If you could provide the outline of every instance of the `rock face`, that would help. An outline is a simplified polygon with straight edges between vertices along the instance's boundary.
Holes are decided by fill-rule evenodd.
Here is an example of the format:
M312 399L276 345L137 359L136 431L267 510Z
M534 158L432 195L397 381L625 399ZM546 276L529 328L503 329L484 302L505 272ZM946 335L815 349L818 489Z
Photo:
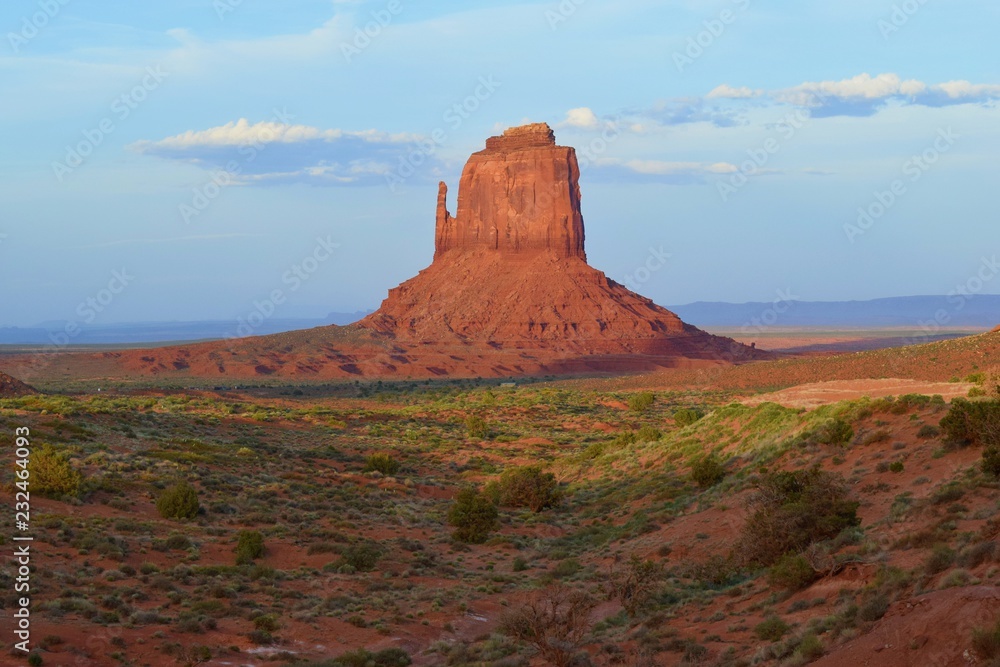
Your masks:
M579 169L574 148L556 146L553 131L545 124L533 124L507 130L502 136L489 138L485 149L472 155L464 169L459 186L457 215L453 218L446 208L447 186L441 182L438 197L435 260L454 249L489 249L508 255L529 255L545 251L559 257L578 257L585 260L583 222L580 207Z
M0 372L0 397L13 397L37 393L32 387L4 373Z

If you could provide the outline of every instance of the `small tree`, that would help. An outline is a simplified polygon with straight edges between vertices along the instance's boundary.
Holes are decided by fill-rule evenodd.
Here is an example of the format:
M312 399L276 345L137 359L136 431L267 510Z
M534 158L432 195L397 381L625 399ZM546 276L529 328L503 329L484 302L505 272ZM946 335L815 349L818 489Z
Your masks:
M476 439L480 440L488 438L490 433L489 427L484 419L478 416L473 415L466 418L466 425L468 437L472 439Z
M808 587L816 578L816 572L804 555L784 554L768 571L768 583L773 587L785 589L791 591L797 591Z
M619 601L630 616L635 616L651 599L663 575L662 565L653 561L641 559L638 555L633 554L622 568L612 568L610 579L611 587L609 595Z
M638 413L642 413L647 411L652 406L655 401L655 396L653 392L648 391L644 391L631 396L628 401L628 406L631 411Z
M490 483L485 491L498 505L510 507L527 507L536 513L556 505L560 499L557 480L552 473L543 473L538 465L505 470L499 480Z
M674 414L674 421L677 426L682 428L695 423L703 418L704 414L701 410L694 408L687 408L678 410Z
M387 453L375 453L367 458L363 472L371 472L376 471L385 475L394 475L400 470L401 464L393 457Z
M709 454L696 461L692 467L691 472L692 480L702 488L708 488L719 483L725 478L726 472L723 465L714 454Z
M193 486L186 482L181 482L165 490L156 501L156 506L159 513L163 518L172 519L191 519L198 515L200 508L197 491Z
M265 554L264 539L262 532L254 530L244 530L239 532L237 546L236 548L237 564L240 565L252 563L256 559L261 557Z
M533 646L545 660L555 667L569 667L592 629L591 614L596 605L596 600L586 592L574 590L562 585L556 585L533 594L521 605L506 612L500 618L499 631L503 634Z
M473 543L480 543L485 542L490 533L498 527L499 523L498 519L499 513L495 504L489 496L470 487L459 491L449 511L448 518L450 524L456 528L453 534L454 539L462 542Z
M71 466L68 455L64 452L59 451L50 445L46 444L32 452L29 459L28 468L30 475L30 489L44 495L78 495L83 476Z
M842 476L813 467L805 470L765 473L757 483L757 490L748 502L749 515L736 546L738 558L743 564L769 566L787 553L799 553L814 542L835 537L844 529L861 523L857 515L859 503L850 499L847 485Z
M978 446L1000 446L1000 401L991 399L971 401L957 397L952 403L948 413L940 422L940 426L945 435L945 442L953 447Z

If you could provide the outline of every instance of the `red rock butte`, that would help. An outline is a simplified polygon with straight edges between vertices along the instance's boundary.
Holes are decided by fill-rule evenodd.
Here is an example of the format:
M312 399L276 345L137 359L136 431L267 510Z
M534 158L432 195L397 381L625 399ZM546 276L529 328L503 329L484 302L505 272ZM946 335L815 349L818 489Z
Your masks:
M446 209L447 185L441 182L439 189L436 223L435 262L452 250L482 248L513 256L544 252L560 257L577 257L585 261L584 229L580 206L579 169L574 149L556 145L553 131L545 124L533 124L507 130L502 136L488 139L485 150L473 154L464 168L459 187L457 216L452 217Z
M449 213L447 185L439 184L433 262L415 277L390 290L379 310L353 325L324 327L275 335L156 349L104 353L92 369L103 376L161 374L205 377L290 376L322 378L351 377L497 377L527 375L605 373L726 364L770 358L770 354L700 330L681 321L675 314L632 292L587 264L578 164L574 148L557 145L552 130L544 123L508 129L470 157L459 181L456 215Z

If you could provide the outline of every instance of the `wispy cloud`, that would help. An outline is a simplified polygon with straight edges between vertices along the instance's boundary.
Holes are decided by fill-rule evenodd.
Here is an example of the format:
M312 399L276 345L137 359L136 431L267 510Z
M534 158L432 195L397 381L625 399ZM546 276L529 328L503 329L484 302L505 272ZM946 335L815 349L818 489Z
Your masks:
M704 182L706 177L731 174L738 170L738 166L724 162L710 163L637 159L600 158L594 162L587 176L594 175L596 180L618 182L652 182L683 185Z
M426 152L427 140L416 134L392 134L375 130L350 131L339 129L323 129L274 121L253 123L244 118L223 125L202 130L191 130L155 141L146 140L133 143L130 148L140 153L231 172L232 182L240 184L268 184L302 182L317 185L361 185L382 184L399 162L414 151ZM426 166L420 171L431 177L438 177L442 165L432 156L428 156Z
M752 97L766 97L772 101L808 109L813 117L846 116L870 116L891 103L935 107L965 104L983 104L1000 98L1000 84L975 84L962 80L931 84L914 79L904 79L896 73L884 73L873 76L866 72L853 77L840 80L806 82L784 89L752 95L743 94L747 89L722 85L708 95L733 99Z

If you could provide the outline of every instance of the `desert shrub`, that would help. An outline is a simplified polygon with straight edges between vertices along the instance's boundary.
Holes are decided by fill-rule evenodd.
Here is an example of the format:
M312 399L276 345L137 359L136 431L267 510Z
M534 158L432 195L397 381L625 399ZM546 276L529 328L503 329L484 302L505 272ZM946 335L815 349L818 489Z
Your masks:
M865 434L861 440L861 444L865 446L885 442L891 439L891 433L885 429L878 429L878 430Z
M473 415L466 418L466 426L468 437L472 439L485 439L489 437L490 431L488 426L485 420L478 416Z
M508 507L526 507L537 513L547 508L555 506L560 501L560 494L555 476L551 473L543 473L540 467L530 466L505 470L498 480L488 484L484 492L497 504Z
M489 496L474 489L467 488L459 491L449 511L448 518L450 524L456 528L453 534L454 539L462 542L473 543L483 543L492 531L498 527L498 521L499 513L495 504Z
M637 437L639 442L655 442L660 440L663 435L662 431L651 425L644 425L637 431Z
M1000 447L994 446L989 446L984 449L982 455L982 468L983 472L994 477L1000 478Z
M978 657L984 660L988 661L987 666L992 667L1000 663L1000 621L998 621L990 628L975 628L972 633L972 646L973 650Z
M888 471L895 473L901 473L904 469L904 465L902 461L895 461L888 465Z
M30 486L31 490L43 495L68 495L73 496L78 494L82 480L82 475L71 466L68 455L52 446L45 444L31 452L28 465L28 469L30 473Z
M823 444L832 445L844 445L850 442L854 435L853 429L849 423L842 419L838 418L832 418L827 420L816 429L815 434L816 441Z
M749 515L736 546L737 557L743 564L772 565L787 552L800 553L812 543L832 538L846 528L859 525L857 514L859 503L849 499L848 488L842 476L814 467L806 470L769 472L761 476L757 483L755 492L748 501Z
M577 573L583 568L579 561L573 558L560 561L552 570L553 577L554 576L561 579L571 577Z
M44 663L44 659L39 651L32 651L28 657L27 664L31 667L41 667Z
M573 590L564 586L554 586L533 594L522 604L503 613L498 628L500 633L533 646L544 660L555 667L567 667L575 662L576 655L584 644L591 630L590 615L596 605L596 600L585 592Z
M811 662L817 660L822 657L825 651L822 643L815 633L810 632L803 636L795 652L799 656L806 662Z
M917 431L917 437L921 439L932 439L940 436L940 429L932 425L924 425Z
M644 560L633 554L623 567L612 573L609 594L620 602L625 610L630 616L634 616L650 602L663 576L662 566L654 561Z
M374 653L362 648L347 652L327 663L321 663L322 667L407 667L412 664L412 659L404 650L397 648L388 648Z
M278 619L275 615L265 614L256 617L253 621L256 629L272 633L277 631L280 626Z
M616 448L622 448L638 442L638 437L636 433L632 431L625 431L617 435L613 443Z
M365 572L374 570L378 562L383 556L382 548L376 543L368 540L358 542L348 545L341 550L341 555L340 564L349 566L356 571Z
M675 412L673 416L675 424L679 427L685 427L695 423L703 418L704 414L702 411L696 408L684 408Z
M952 447L979 446L1000 446L1000 400L980 400L972 401L956 397L952 403L948 413L941 420L940 427L945 435L945 443Z
M962 567L971 568L975 568L986 562L994 560L1000 552L997 543L992 541L986 541L970 545L964 548L959 554L956 560L957 564Z
M716 456L711 454L701 458L692 465L691 472L691 478L697 485L703 488L708 488L721 482L725 477L726 473L723 465Z
M889 599L885 595L879 594L875 594L862 603L858 610L857 615L858 619L865 622L874 622L882 618L888 610L890 603Z
M925 562L924 567L927 574L932 575L942 572L950 567L954 561L956 556L954 551L946 546L942 545L937 545L932 551Z
M401 464L389 454L385 453L375 453L367 458L363 472L370 472L376 471L385 475L394 475L400 470Z
M196 489L187 482L181 482L165 490L156 501L156 506L159 513L163 518L172 519L192 519L198 514L200 508Z
M761 641L770 641L774 642L779 640L790 631L790 626L777 616L770 616L755 626L753 632Z
M236 550L236 561L239 565L252 563L254 560L263 556L265 551L264 542L264 538L261 532L254 530L244 530L239 532Z
M646 412L655 402L655 396L653 392L645 391L632 395L628 400L628 406L631 411L638 413Z
M791 591L797 591L808 587L816 578L816 572L803 555L785 554L768 570L768 581L772 587L785 589Z

